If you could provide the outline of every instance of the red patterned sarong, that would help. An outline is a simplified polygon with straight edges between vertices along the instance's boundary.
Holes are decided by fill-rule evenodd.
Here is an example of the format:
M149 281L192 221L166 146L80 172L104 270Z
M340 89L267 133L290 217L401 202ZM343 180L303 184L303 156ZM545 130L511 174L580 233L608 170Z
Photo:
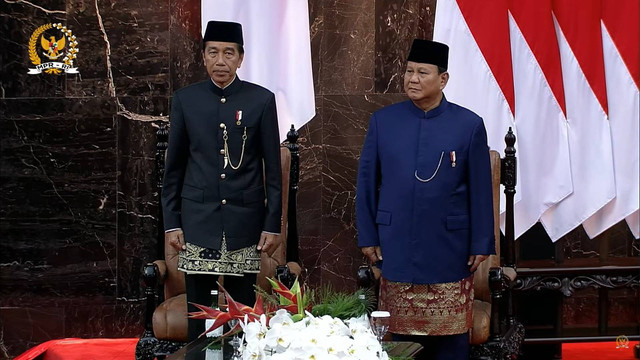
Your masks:
M408 335L449 335L465 333L472 325L473 287L473 274L471 276L458 282L433 284L417 284L394 282L381 278L379 304L379 309L389 311L391 315L389 331L392 333Z

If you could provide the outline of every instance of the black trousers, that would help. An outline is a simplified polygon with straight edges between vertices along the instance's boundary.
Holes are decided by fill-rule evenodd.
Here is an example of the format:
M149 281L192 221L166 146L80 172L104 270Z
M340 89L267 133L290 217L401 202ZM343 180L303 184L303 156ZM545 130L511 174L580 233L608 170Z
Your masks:
M469 360L469 332L463 334L440 336L426 336L410 335L392 334L392 341L407 341L419 343L423 346L423 349L415 360Z
M217 281L218 275L200 274L185 274L186 292L189 312L199 311L198 309L189 303L195 303L208 306L212 306L211 290L218 289ZM256 283L257 274L246 274L243 276L225 276L223 286L229 293L234 300L241 303L252 307L255 302L254 284ZM195 319L188 319L188 338L189 342L194 340L205 331L205 320Z

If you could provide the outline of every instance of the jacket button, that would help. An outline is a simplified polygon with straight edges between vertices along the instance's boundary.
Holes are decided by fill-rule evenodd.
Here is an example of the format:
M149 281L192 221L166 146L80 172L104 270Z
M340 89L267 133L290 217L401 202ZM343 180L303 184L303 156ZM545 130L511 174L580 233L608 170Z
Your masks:
M222 173L221 175L220 173L220 178L224 180L226 178L226 174Z
M225 150L224 149L220 149L220 153L221 155L225 155Z
M226 103L226 98L222 97L220 100L220 101L222 104Z
M224 123L220 123L219 127L222 129L226 128L226 125Z
M224 199L221 201L222 205L225 205L227 203L226 199Z

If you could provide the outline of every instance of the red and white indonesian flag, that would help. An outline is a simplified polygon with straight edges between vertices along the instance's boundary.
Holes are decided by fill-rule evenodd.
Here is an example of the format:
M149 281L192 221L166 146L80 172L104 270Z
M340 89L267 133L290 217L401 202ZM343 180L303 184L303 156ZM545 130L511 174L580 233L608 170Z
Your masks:
M517 133L519 185L514 214L516 238L540 220L553 242L582 224L591 238L625 218L635 237L639 236L639 159L640 3L636 0L603 1L596 0L437 0L434 40L450 44L449 69L451 76L445 92L449 100L469 108L484 118L491 147L502 152L504 145L503 138L509 126L513 126Z
M240 22L243 28L245 55L242 65L238 72L240 78L263 86L275 93L279 122L280 141L286 140L286 135L292 124L298 129L315 115L315 100L311 62L309 17L307 1L291 0L201 0L202 16L202 31L206 29L207 22L211 20Z
M478 1L474 0L437 0L434 34L433 39L450 45L448 70L451 76L444 92L448 100L470 109L483 118L487 131L489 147L504 154L504 137L510 126L516 132L514 117L515 103L509 34L509 25L507 0ZM520 196L520 184L518 186L516 202ZM504 211L504 201L501 201L501 211Z
M569 143L574 191L571 195L544 213L541 220L550 238L555 241L575 228L611 201L616 195L613 165L611 133L607 114L608 108L600 21L601 17L601 0L553 0L553 10L556 21L556 33L560 50L569 129Z
M638 152L640 147L639 141L640 103L639 83L640 79L640 2L636 0L602 1L602 35L609 121L611 129L616 190L616 198L584 222L583 225L588 235L593 238L611 226L635 213L637 219L640 197L639 191L640 173ZM638 237L638 224L636 220L635 227L628 222L635 236Z
M551 0L509 0L511 45L513 64L515 96L515 120L518 131L520 176L518 180L520 182L521 200L514 207L515 234L517 238L537 222L545 211L571 194L573 190L570 164L568 130L560 55L553 20Z

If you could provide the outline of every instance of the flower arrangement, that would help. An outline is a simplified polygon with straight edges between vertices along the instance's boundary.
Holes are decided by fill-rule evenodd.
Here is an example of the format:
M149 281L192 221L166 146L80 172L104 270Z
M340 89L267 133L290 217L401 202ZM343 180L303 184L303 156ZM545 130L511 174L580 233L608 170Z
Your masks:
M240 320L223 337L242 331L242 360L253 360L342 359L360 359L364 360L377 359L390 359L371 330L366 311L371 310L370 297L362 289L352 295L334 291L328 286L317 296L299 284L297 279L290 289L277 280L269 279L275 294L269 294L258 289L254 306L250 307L234 301L224 288L220 287L227 300L228 311L222 311L198 304L194 304L200 311L188 314L191 318L202 319L215 319L213 324L205 333L212 331L234 319Z

